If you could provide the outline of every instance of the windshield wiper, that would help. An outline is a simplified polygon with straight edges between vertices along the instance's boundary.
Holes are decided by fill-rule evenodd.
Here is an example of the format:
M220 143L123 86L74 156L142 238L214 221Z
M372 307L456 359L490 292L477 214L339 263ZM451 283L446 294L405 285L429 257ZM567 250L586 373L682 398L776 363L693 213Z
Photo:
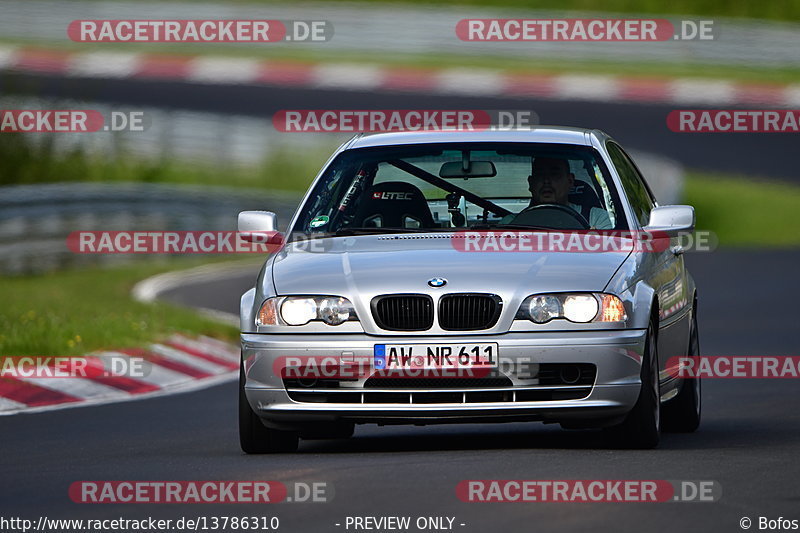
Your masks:
M429 233L445 231L452 231L454 228L372 228L355 227L351 228L342 228L333 232L323 232L307 234L309 238L324 238L346 236L371 235L390 234L415 233Z
M354 227L352 228L342 228L333 233L337 236L360 235L367 235L391 233L393 234L398 233L416 233L433 231L420 228L374 228Z

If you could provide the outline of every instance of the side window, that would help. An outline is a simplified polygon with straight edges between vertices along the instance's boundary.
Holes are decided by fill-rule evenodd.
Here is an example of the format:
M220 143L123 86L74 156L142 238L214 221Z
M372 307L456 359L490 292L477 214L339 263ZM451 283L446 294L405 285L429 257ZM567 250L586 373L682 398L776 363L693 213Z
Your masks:
M642 226L647 225L651 211L654 206L654 202L642 178L631 161L618 145L614 143L607 143L609 154L620 177L627 196L637 218Z

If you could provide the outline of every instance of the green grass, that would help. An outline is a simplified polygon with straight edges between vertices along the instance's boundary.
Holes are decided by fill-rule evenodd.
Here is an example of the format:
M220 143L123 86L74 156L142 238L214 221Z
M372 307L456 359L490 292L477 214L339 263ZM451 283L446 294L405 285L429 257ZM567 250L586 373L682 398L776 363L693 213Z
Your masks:
M800 247L800 185L735 176L689 172L686 179L684 195L685 203L695 206L698 230L710 230L716 233L720 246L775 247Z
M204 317L189 309L163 303L147 304L134 301L129 293L136 282L156 273L199 264L195 261L172 260L167 264L139 264L110 268L96 267L31 276L3 278L3 304L0 308L0 356L38 355L43 356L66 356L81 355L95 350L143 346L150 342L173 333L202 334L226 340L234 340L238 336L237 328L220 324Z
M782 20L800 20L800 4L794 0L772 0L768 2L755 2L748 0L605 0L601 3L596 0L538 0L534 2L527 0L405 0L401 2L381 2L390 5L396 5L453 6L465 6L462 11L464 18L469 17L468 6L495 8L507 7L507 8L553 10L561 11L576 10L594 12L677 15L717 16L759 18ZM286 0L233 0L225 3L234 4L257 4L268 5L274 3L286 4ZM315 5L326 1L332 4L341 2L334 0L312 0ZM377 3L373 0L358 0L362 2ZM294 4L301 4L305 2L295 0ZM198 0L186 0L194 3ZM200 0L208 2L213 0Z

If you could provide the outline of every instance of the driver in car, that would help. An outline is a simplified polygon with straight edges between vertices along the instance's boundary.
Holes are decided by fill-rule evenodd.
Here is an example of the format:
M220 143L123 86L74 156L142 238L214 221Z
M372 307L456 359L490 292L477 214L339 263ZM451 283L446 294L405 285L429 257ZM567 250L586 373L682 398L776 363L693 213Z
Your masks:
M569 192L575 182L575 176L570 171L569 163L566 159L551 157L538 157L533 160L531 176L527 177L532 198L528 208L543 204L557 204L566 206L581 214L581 206L569 202ZM612 229L613 227L607 212L600 208L591 208L588 222L592 229Z

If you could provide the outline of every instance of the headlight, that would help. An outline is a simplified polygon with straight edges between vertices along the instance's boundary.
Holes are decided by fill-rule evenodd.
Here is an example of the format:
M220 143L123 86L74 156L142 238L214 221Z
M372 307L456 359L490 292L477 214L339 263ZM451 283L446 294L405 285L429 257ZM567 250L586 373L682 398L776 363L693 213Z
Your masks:
M615 295L600 293L560 293L558 294L540 294L527 297L523 302L515 318L530 320L536 323L542 324L554 319L566 319L572 322L580 323L599 322L618 322L626 320L625 308L621 300Z
M327 324L332 325L339 325L350 319L351 313L353 312L351 303L344 298L325 298L320 304L318 310L318 317Z
M532 297L528 306L529 315L531 320L538 323L545 323L554 318L559 318L562 314L562 308L560 300L555 295L542 295Z
M301 326L313 321L320 321L332 326L339 325L350 320L358 320L351 302L345 298L333 296L291 296L289 297L273 297L264 301L256 318L256 326Z
M563 316L570 321L583 323L588 322L595 318L599 307L597 299L592 295L569 295L564 299Z
M310 298L288 298L283 301L280 308L281 312L281 318L289 325L296 325L294 326L304 325L317 317L317 306L315 300Z

